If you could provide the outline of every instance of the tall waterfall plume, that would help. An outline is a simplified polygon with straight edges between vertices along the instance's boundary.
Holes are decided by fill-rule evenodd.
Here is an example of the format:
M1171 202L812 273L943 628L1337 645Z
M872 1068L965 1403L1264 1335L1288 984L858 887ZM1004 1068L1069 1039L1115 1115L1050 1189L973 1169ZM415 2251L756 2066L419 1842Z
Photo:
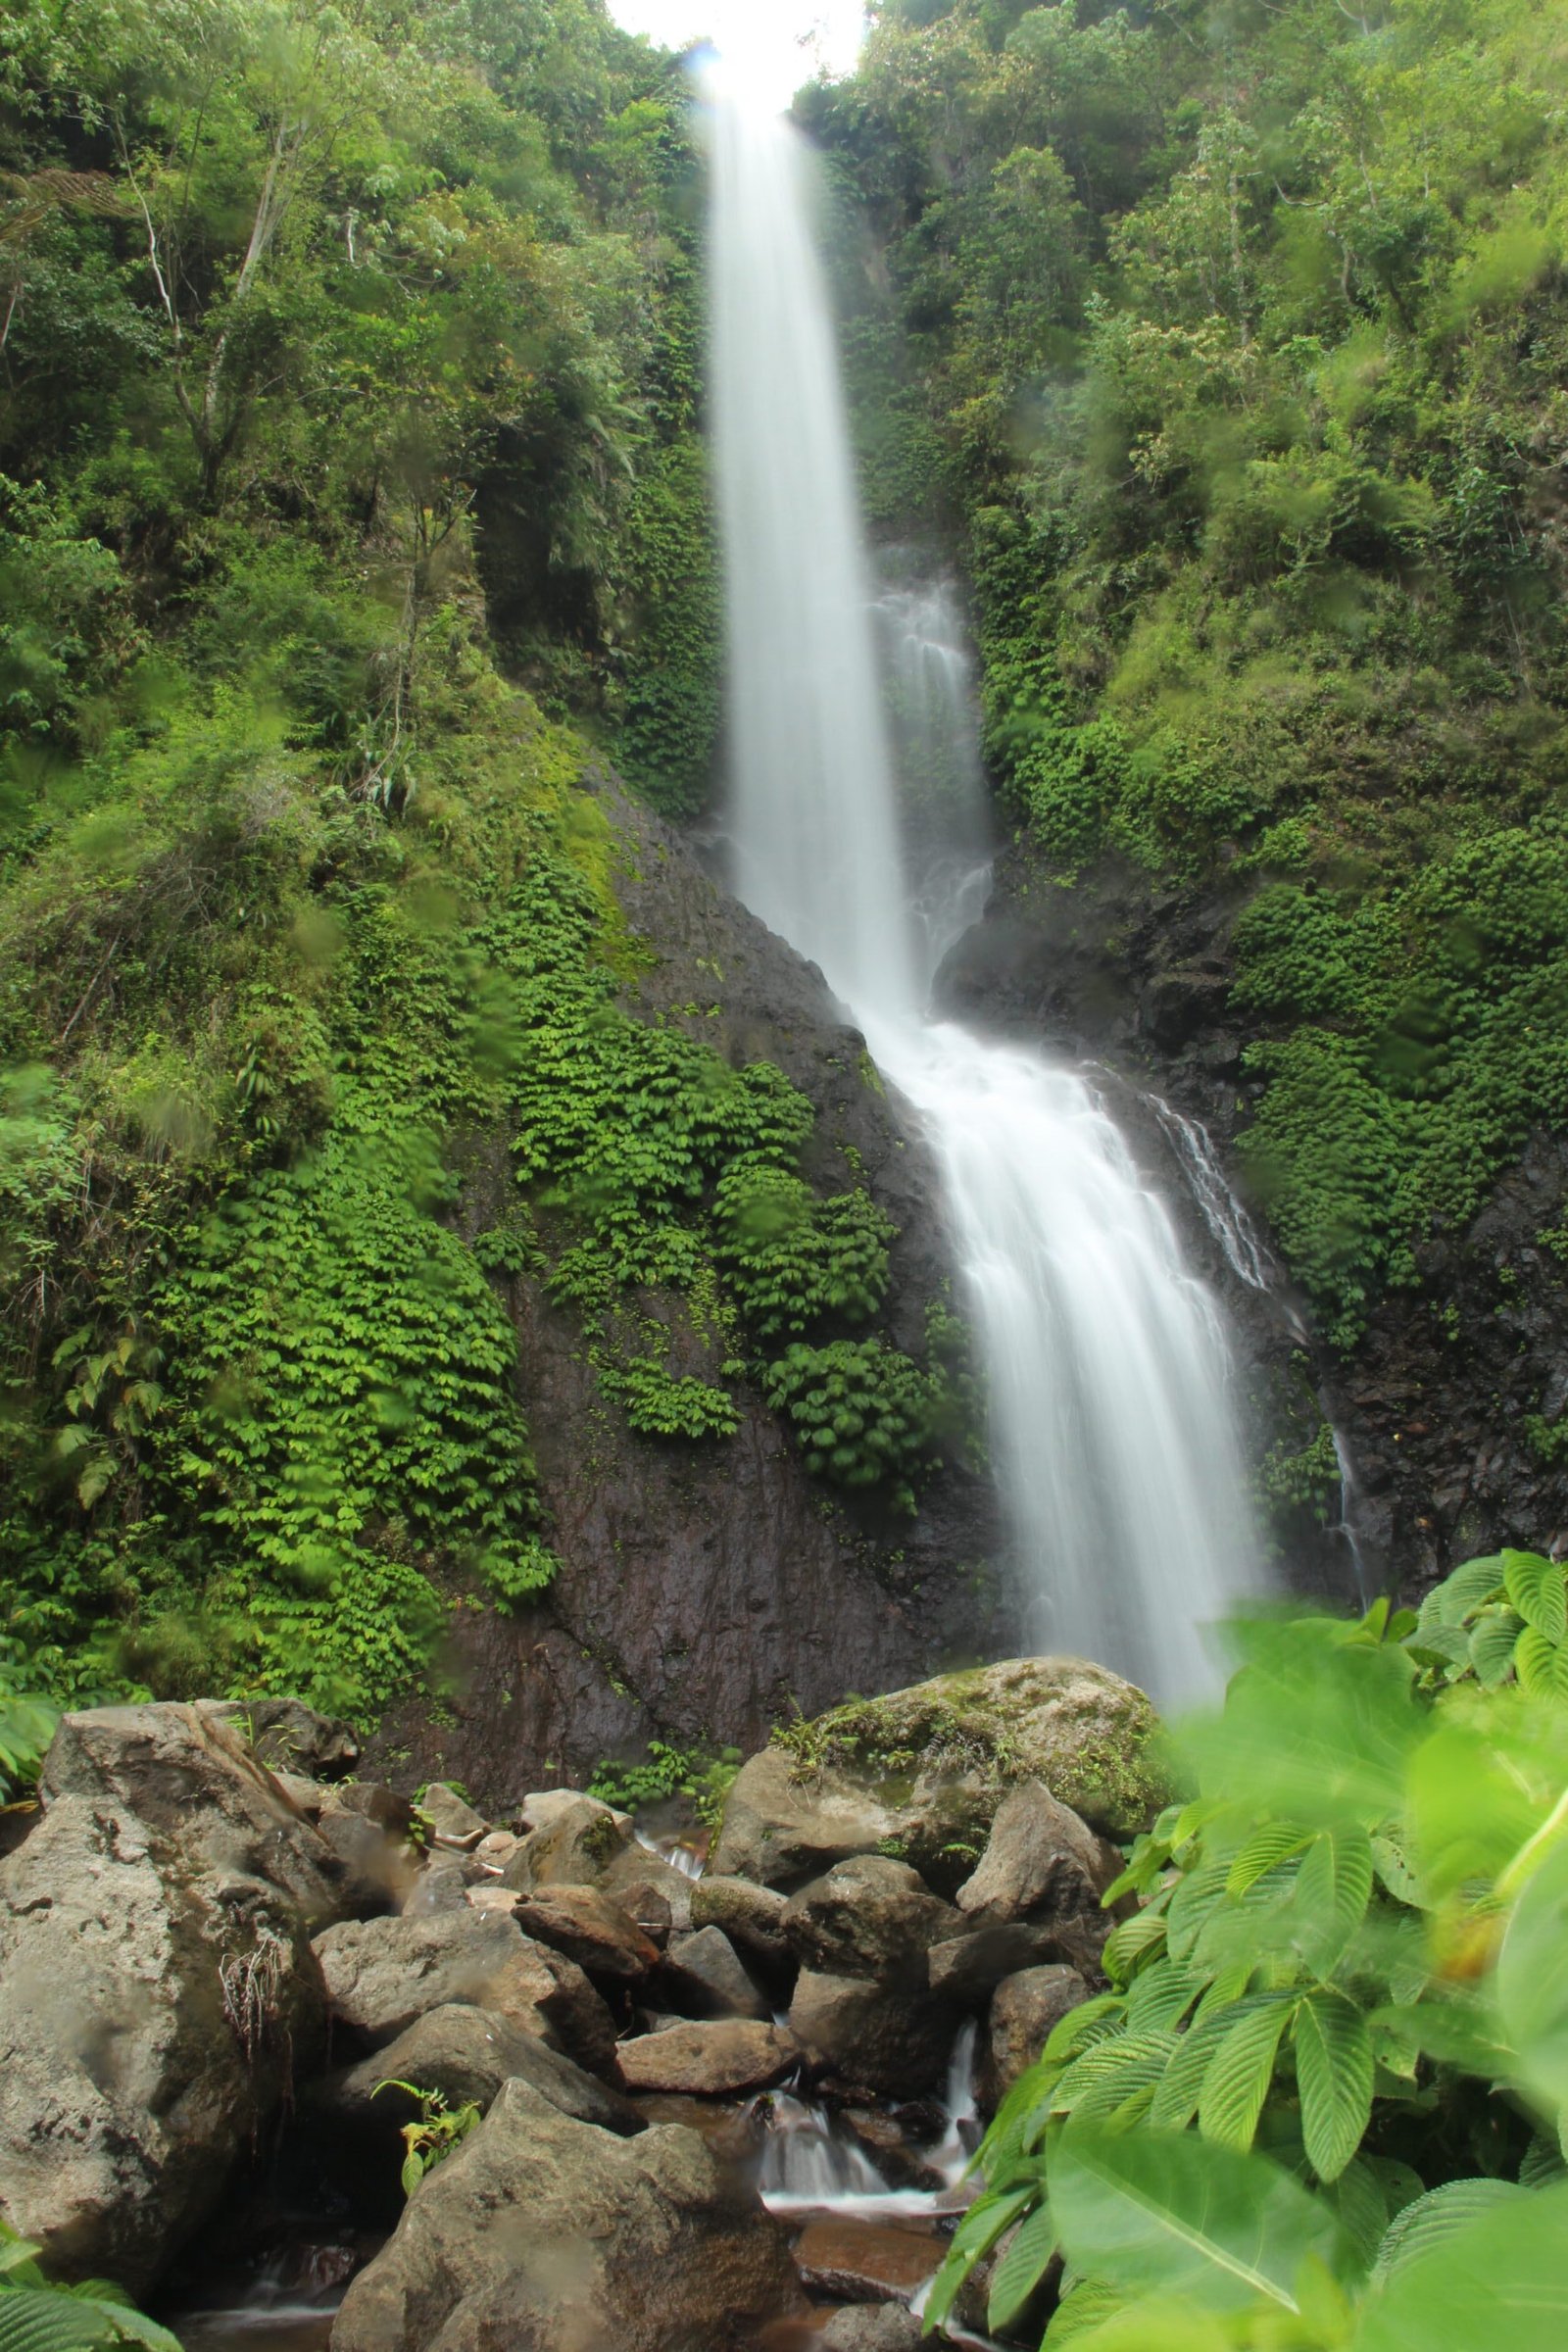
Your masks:
M810 153L787 122L718 99L713 110L712 332L714 433L726 580L735 887L756 912L817 963L862 1028L877 1061L918 1115L944 1173L956 1250L989 1382L992 1448L1032 1640L1107 1663L1171 1701L1206 1689L1213 1671L1200 1633L1258 1582L1232 1410L1230 1362L1216 1303L1185 1267L1175 1231L1098 1097L1076 1072L924 1016L934 957L956 935L978 858L973 811L956 808L945 840L925 807L912 842L902 827L894 743L879 669L872 577L859 517L826 279L812 240ZM954 762L955 728L972 730L966 664L951 619L883 603L883 627L893 629L894 699L904 766Z

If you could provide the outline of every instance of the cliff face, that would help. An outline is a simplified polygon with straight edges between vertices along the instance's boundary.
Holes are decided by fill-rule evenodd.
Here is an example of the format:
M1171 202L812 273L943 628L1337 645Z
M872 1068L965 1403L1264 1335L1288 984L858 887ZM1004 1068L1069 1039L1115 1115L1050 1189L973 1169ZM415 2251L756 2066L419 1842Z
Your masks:
M1340 1351L1310 1335L1305 1311L1281 1278L1272 1300L1241 1281L1200 1215L1168 1134L1137 1104L1152 1094L1202 1124L1266 1241L1267 1204L1248 1198L1236 1148L1263 1088L1245 1068L1248 1023L1232 1006L1232 927L1246 901L1241 891L1166 888L1140 874L1104 869L1076 890L1040 882L1024 851L1004 857L988 914L951 958L943 982L955 1011L1106 1067L1119 1115L1179 1216L1189 1251L1225 1298L1248 1387L1252 1449L1272 1494L1276 1538L1293 1583L1349 1597L1356 1585L1322 1428L1338 1430L1353 1483L1347 1500L1367 1588L1415 1596L1459 1560L1508 1544L1552 1550L1568 1541L1568 1463L1551 1459L1548 1432L1568 1401L1568 1267L1551 1244L1568 1202L1568 1144L1543 1127L1463 1229L1433 1225L1416 1250L1417 1284L1387 1291L1354 1348Z
M536 1462L543 1527L562 1569L541 1603L515 1616L460 1608L448 1662L453 1690L445 1711L411 1701L387 1718L376 1744L378 1760L411 1781L453 1776L498 1799L559 1778L581 1779L605 1755L638 1756L649 1740L756 1743L794 1704L809 1714L853 1691L872 1691L1017 1645L1007 1599L990 1568L999 1539L990 1483L950 1466L925 1486L913 1520L843 1503L808 1475L785 1423L746 1385L737 1435L718 1444L641 1438L606 1403L576 1322L530 1273L508 1281L505 1295L519 1336L520 1386ZM606 779L596 789L616 835L615 890L641 954L620 1001L636 1017L688 1029L733 1063L767 1058L812 1101L818 1116L804 1170L823 1190L861 1183L899 1226L885 1324L894 1346L918 1351L928 1303L949 1294L953 1279L934 1168L818 973L713 883L688 843ZM470 1232L493 1222L510 1177L492 1140L474 1151L461 1214Z

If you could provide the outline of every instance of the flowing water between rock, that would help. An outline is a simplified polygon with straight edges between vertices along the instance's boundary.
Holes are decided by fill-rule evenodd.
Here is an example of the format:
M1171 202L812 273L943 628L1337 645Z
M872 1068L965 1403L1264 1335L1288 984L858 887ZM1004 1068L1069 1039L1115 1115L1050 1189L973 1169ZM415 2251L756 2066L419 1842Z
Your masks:
M1103 1104L1080 1072L925 1016L935 961L972 914L984 841L961 634L929 590L876 600L858 514L826 282L811 239L809 157L792 125L720 99L713 108L713 411L727 599L735 887L756 911L822 968L925 1131L944 1170L956 1247L988 1375L993 1450L1032 1643L1102 1659L1169 1703L1208 1688L1213 1671L1201 1631L1261 1582L1235 1433L1229 1353L1215 1301L1186 1267L1170 1217L1142 1178ZM881 626L904 767L914 770L913 823L902 822L894 741L876 654ZM956 710L968 730L969 756L956 750Z

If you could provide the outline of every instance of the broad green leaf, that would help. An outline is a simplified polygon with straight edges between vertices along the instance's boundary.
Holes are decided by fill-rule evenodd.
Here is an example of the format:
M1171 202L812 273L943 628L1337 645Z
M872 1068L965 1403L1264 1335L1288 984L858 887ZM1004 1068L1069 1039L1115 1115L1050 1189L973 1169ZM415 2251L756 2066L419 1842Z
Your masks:
M1354 2253L1334 2215L1271 2161L1191 2136L1143 2129L1118 2135L1094 2127L1069 2126L1051 2151L1050 2191L1061 2245L1074 2267L1129 2292L1189 2299L1217 2310L1238 2309L1260 2297L1291 2311L1297 2309L1295 2283L1305 2260L1316 2253L1337 2277L1354 2269Z
M1518 2069L1527 2087L1554 2113L1568 2108L1568 1841L1559 1838L1528 1880L1504 1934L1496 1970L1496 2002L1503 2029L1518 2055Z
M1372 2264L1390 2222L1390 2207L1385 2183L1372 2162L1354 2156L1335 2180L1323 2185L1322 2198L1333 2208L1368 2269Z
M1243 1895L1261 1877L1301 1850L1310 1841L1311 1832L1286 1822L1265 1823L1250 1837L1230 1866L1226 1882L1226 1893L1234 1898Z
M1353 2341L1353 2352L1464 2352L1495 2346L1502 2352L1559 2352L1568 2338L1568 2186L1536 2193L1518 2191L1489 2200L1492 2208L1403 2262L1367 2303Z
M1203 1861L1178 1883L1166 1915L1168 1948L1172 1959L1182 1963L1191 1958L1208 1921L1224 1898L1229 1864L1222 1859Z
M0 2277L9 2274L34 2261L41 2249L38 2243L8 2232L5 2238L0 2239Z
M1169 2061L1180 2045L1176 2035L1166 2031L1125 2034L1097 2044L1074 2061L1061 2076L1052 2100L1053 2113L1106 2117L1142 2091L1152 2089L1162 2079Z
M1049 2204L1042 2203L1020 2226L1000 2256L990 2280L987 2313L987 2326L994 2330L1006 2330L1024 2310L1040 2284L1055 2253L1055 2232Z
M1366 2020L1350 2001L1325 1989L1306 1997L1297 2014L1294 2038L1306 2154L1319 2178L1327 2182L1338 2179L1358 2149L1370 2120L1374 2079L1374 2056Z
M1272 2079L1279 2044L1296 2005L1293 1996L1262 2003L1238 2017L1221 2038L1202 2080L1198 2112L1200 2129L1204 2138L1238 2149L1250 2149Z
M1475 1558L1461 1565L1427 1595L1420 1612L1420 1621L1424 1630L1430 1618L1442 1623L1458 1624L1477 1607L1504 1589L1504 1564L1502 1554Z
M1038 2179L1023 2186L980 2198L959 2224L927 2296L923 2317L928 2330L939 2327L950 2313L972 2270L1014 2221L1020 2219L1039 2201L1043 2188Z
M1110 2316L1097 2327L1066 2339L1047 2334L1046 2345L1053 2352L1060 2341L1070 2340L1077 2352L1233 2352L1237 2339L1230 2325L1217 2313L1160 2296L1157 2302L1143 2300Z
M1410 1761L1404 1844L1431 1904L1468 1886L1495 1882L1545 1822L1568 1781L1568 1707L1537 1698L1513 1685L1490 1695L1461 1685L1445 1699L1435 1726Z
M1063 2290L1062 2298L1047 2328L1041 2352L1056 2352L1069 2343L1076 2345L1126 2308L1126 2298L1115 2289L1097 2279L1082 2278Z
M1514 1662L1521 1686L1532 1695L1548 1699L1568 1699L1568 1644L1551 1640L1532 1625L1526 1625L1516 1646Z
M1568 1594L1562 1566L1537 1554L1505 1549L1502 1555L1505 1588L1510 1601L1520 1617L1553 1643L1561 1642L1568 1633Z
M1128 2001L1128 2028L1132 2032L1173 2030L1203 1990L1208 1981L1203 1973L1185 1970L1169 1959L1162 1959L1143 1970L1133 1982Z
M1470 1636L1468 1647L1469 1661L1483 1687L1493 1690L1503 1681L1512 1668L1515 1646L1525 1621L1510 1608L1489 1609L1477 1619Z
M1519 2180L1521 2185L1530 2189L1545 2188L1568 2178L1568 2169L1562 2148L1552 2139L1544 2134L1537 2134L1533 2139L1520 2167Z
M102 2309L74 2298L56 2286L9 2286L0 2292L0 2352L91 2352L91 2348L114 2343L117 2334Z
M1293 1901L1294 1942L1306 1965L1326 1980L1342 1961L1364 1921L1371 1896L1374 1873L1371 1843L1366 1832L1354 1824L1345 1824L1322 1834L1305 1854L1298 1878Z
M1190 2025L1166 2069L1151 2110L1151 2123L1158 2130L1183 2131L1196 2116L1208 2068L1219 2045L1244 2011L1243 2003L1234 2001Z
M1408 2264L1431 2252L1491 2211L1530 2192L1507 2180L1478 2177L1452 2181L1422 2195L1404 2207L1391 2224L1377 2250L1374 2271L1378 2279L1394 2276Z
M1106 1941L1102 1956L1102 1970L1113 1984L1124 1984L1135 1968L1163 1946L1166 1938L1166 1925L1162 1915L1143 1909L1118 1925Z

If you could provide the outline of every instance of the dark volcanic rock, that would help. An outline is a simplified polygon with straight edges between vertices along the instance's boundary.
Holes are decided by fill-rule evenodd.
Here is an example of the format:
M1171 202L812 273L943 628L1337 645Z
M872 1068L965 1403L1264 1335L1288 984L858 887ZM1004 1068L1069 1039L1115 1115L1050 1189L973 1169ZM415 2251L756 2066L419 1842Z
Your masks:
M641 1754L651 1735L694 1746L717 1724L739 1744L758 1743L793 1699L810 1714L855 1689L886 1689L932 1671L949 1657L1012 1645L998 1591L973 1571L998 1548L990 1482L950 1470L930 1485L913 1525L850 1514L808 1477L786 1427L750 1389L741 1392L742 1426L733 1441L706 1446L639 1439L606 1406L577 1323L530 1274L508 1283L543 1511L562 1572L538 1606L514 1615L462 1610L454 1624L455 1724L436 1730L412 1702L388 1715L373 1746L377 1758L402 1750L408 1785L453 1776L494 1804L559 1773L584 1777L601 1756ZM684 841L605 782L600 803L618 836L614 887L650 959L622 991L629 1011L700 1037L733 1061L769 1058L811 1098L819 1113L807 1172L830 1191L862 1181L899 1225L888 1312L895 1343L919 1354L928 1301L945 1294L953 1273L933 1164L865 1061L864 1047L815 971L707 878ZM500 1145L470 1166L462 1214L475 1232L493 1224L512 1183Z
M501 2014L457 2003L428 2012L386 2047L312 2088L305 2112L343 2130L395 2144L404 2125L417 2118L420 2106L400 2083L441 2092L453 2110L471 2103L485 2113L507 2080L522 2079L564 2114L625 2135L643 2129L643 2119L630 2102Z
M907 1865L874 1853L847 1859L795 1894L784 1914L784 1934L804 1966L825 1974L924 1984L927 1947L958 1932L958 1914L931 1892L915 1871Z
M802 1971L789 2013L790 2030L820 2063L846 2080L884 2096L913 2097L935 2088L943 2079L956 2029L956 2012L923 1989Z
M711 1926L672 1938L660 1971L660 1989L684 2013L705 2016L732 2016L769 2021L772 2009L750 1977L730 1941L721 1930Z
M980 1865L956 1893L957 1908L979 1927L1026 1920L1046 1926L1101 1915L1100 1896L1122 1870L1121 1856L1038 1782L1028 1782L1010 1790L998 1810Z
M1019 2077L1038 2059L1050 2034L1061 2018L1088 1997L1088 1988L1082 1977L1070 1967L1055 1965L1030 1968L1001 1982L993 1996L988 2025L989 2044L979 2082L982 2105L993 2111Z
M659 1949L622 1908L590 1886L567 1885L543 1888L520 1902L514 1916L518 1927L527 1935L564 1954L590 1975L615 1982L635 1981L646 1975L659 1963Z

